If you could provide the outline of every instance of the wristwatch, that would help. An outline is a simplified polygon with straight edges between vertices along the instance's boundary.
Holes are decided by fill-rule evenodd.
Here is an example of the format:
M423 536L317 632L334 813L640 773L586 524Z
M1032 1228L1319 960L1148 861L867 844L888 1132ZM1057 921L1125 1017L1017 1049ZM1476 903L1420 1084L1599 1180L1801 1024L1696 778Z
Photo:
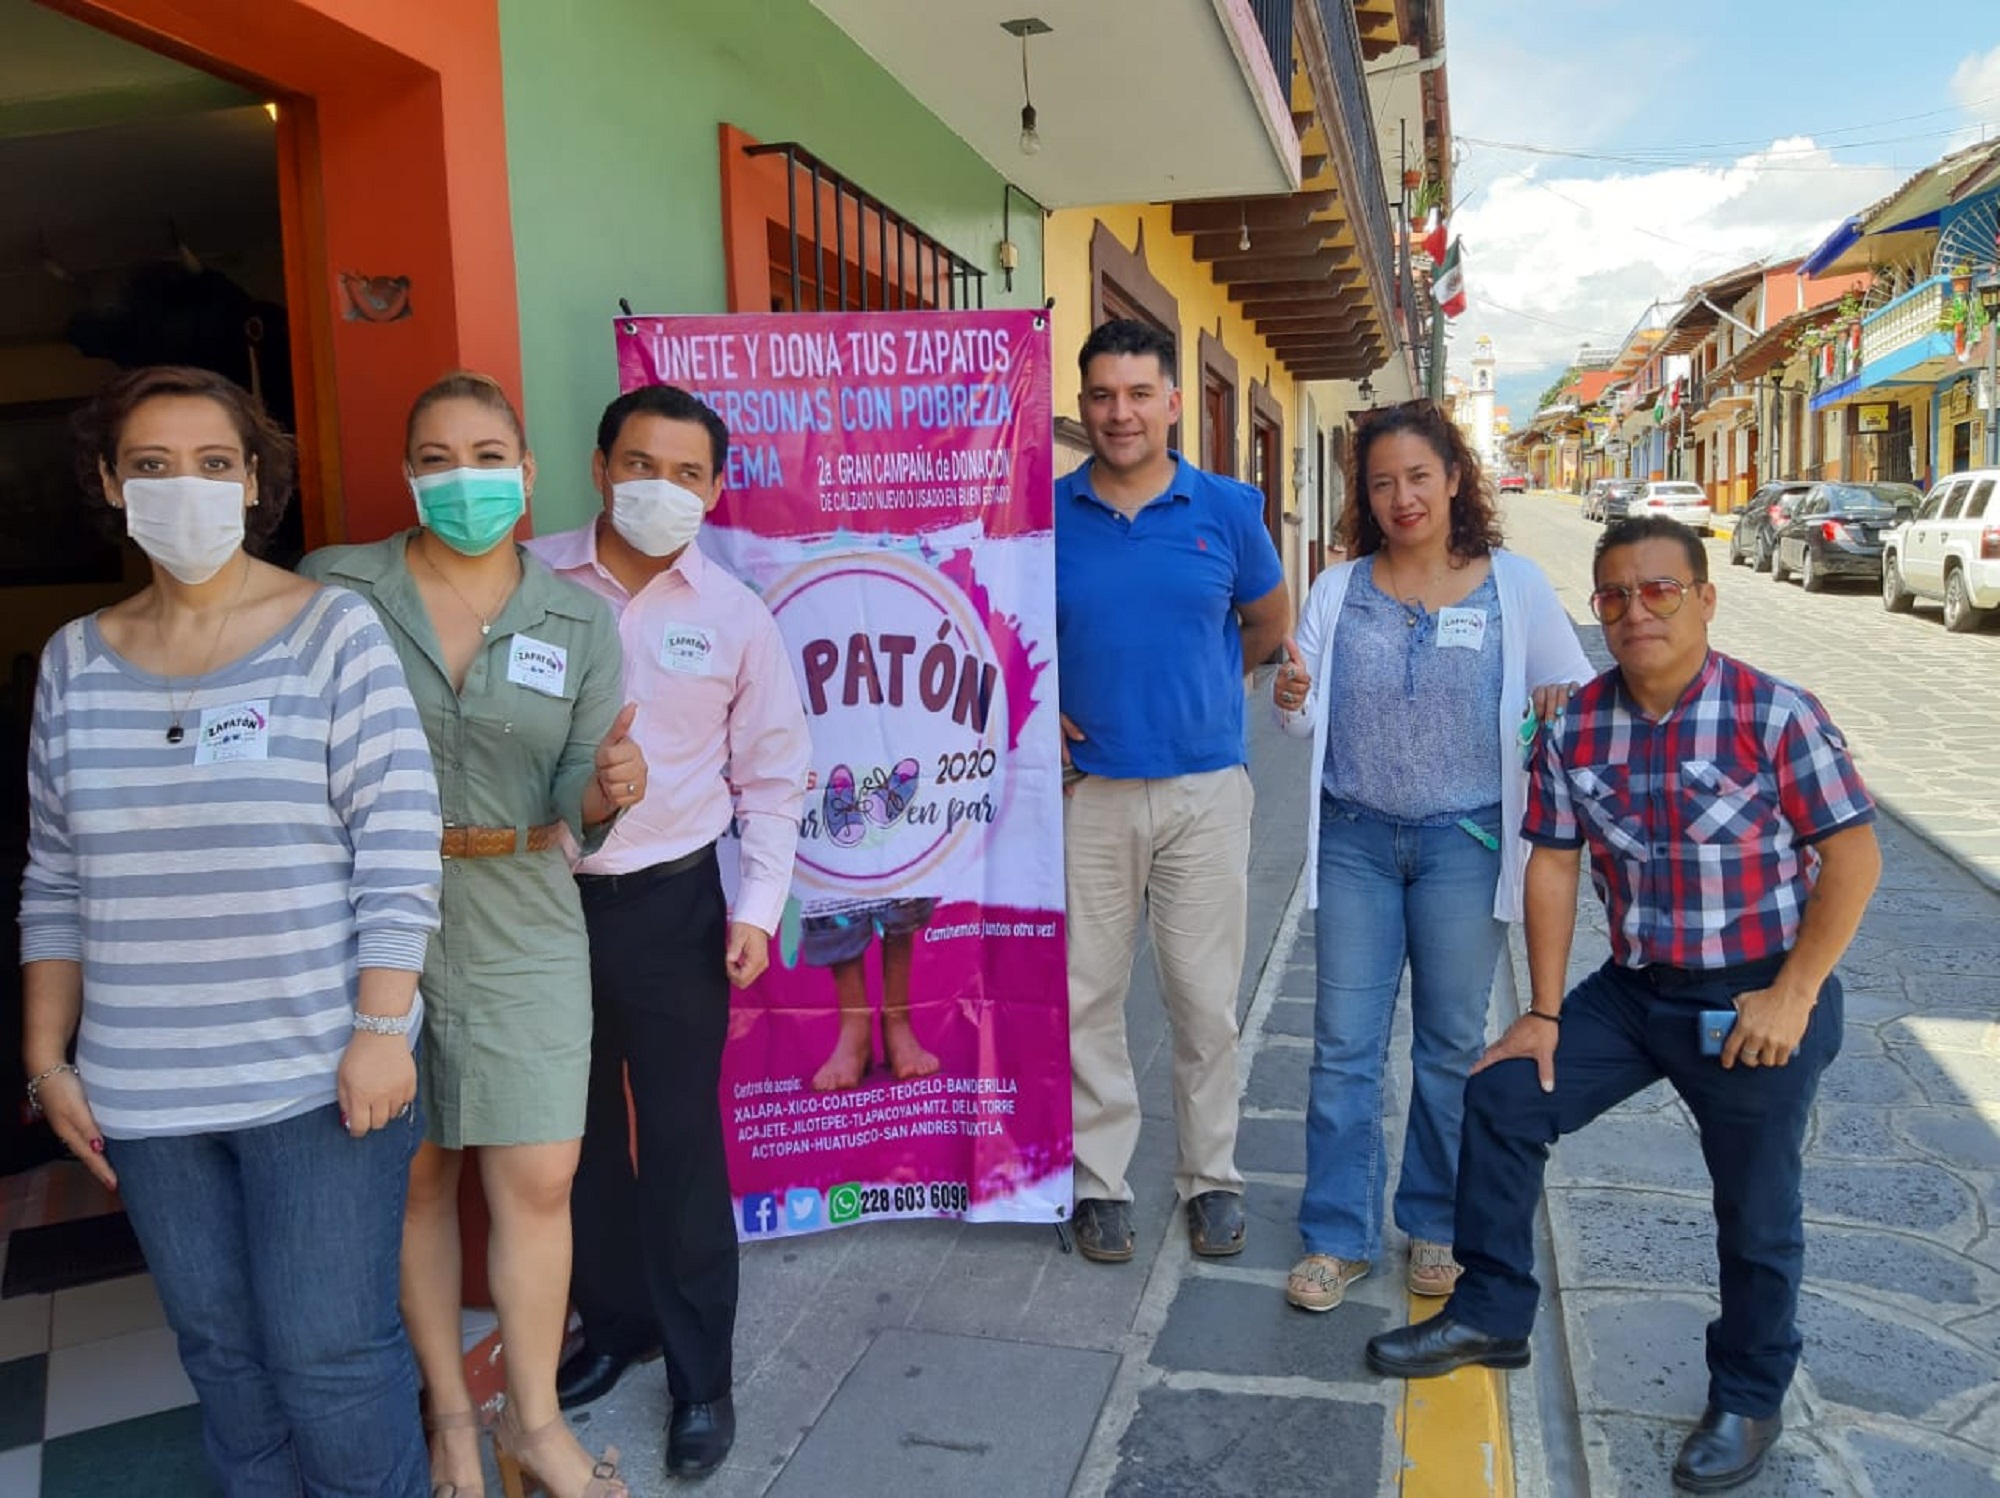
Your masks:
M404 1014L396 1016L379 1016L356 1011L353 1016L353 1028L357 1031L378 1035L399 1036L408 1034L415 1024L417 1011L414 1004Z

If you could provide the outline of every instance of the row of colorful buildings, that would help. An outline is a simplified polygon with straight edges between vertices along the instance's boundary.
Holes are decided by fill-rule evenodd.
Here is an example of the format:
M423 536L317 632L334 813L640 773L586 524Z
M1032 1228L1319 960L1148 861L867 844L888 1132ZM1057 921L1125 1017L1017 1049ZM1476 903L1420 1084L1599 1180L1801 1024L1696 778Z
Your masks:
M1541 485L1579 491L1595 477L1690 480L1704 485L1718 513L1738 509L1762 481L1793 478L1928 483L1968 467L1997 462L1992 371L2000 300L2000 143L1988 142L1948 155L1841 222L1808 255L1744 265L1691 287L1676 302L1649 305L1617 347L1581 350L1567 380L1510 442L1510 456Z

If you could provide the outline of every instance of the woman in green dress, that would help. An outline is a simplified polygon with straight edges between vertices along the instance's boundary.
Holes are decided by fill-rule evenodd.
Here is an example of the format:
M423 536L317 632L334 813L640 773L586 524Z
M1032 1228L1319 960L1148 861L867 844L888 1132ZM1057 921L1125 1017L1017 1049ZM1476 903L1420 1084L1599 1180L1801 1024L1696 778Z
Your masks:
M487 1266L507 1362L507 1395L495 1436L509 1485L525 1466L560 1498L623 1496L614 1455L594 1464L560 1417L554 1383L566 1323L571 1251L569 1197L584 1120L591 1022L587 937L562 832L587 851L645 790L645 767L622 711L622 656L614 621L600 599L554 575L511 541L535 477L517 412L497 382L461 372L419 395L409 418L405 459L421 525L379 543L326 549L307 558L300 570L368 597L398 649L431 746L445 821L443 919L423 972L425 1141L412 1168L402 1256L402 1309L427 1391L433 1483L441 1498L480 1493L479 1423L462 1370L458 1187L464 1149L474 1147L491 1221Z

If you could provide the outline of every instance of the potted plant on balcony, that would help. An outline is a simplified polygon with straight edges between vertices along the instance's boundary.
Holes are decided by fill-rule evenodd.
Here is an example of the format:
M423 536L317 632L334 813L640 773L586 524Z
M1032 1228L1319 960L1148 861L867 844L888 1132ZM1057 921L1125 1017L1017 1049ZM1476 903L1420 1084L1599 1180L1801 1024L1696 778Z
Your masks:
M1952 334L1954 354L1961 363L1968 357L1974 303L1966 295L1957 295L1943 305L1939 315L1939 328Z

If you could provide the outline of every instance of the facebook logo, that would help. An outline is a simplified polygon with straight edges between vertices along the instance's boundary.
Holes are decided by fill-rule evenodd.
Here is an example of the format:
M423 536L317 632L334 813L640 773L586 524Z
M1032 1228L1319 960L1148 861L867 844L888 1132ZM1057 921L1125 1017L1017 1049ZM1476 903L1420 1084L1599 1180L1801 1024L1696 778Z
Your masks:
M744 1232L749 1235L764 1235L780 1231L780 1211L777 1197L769 1192L744 1195L741 1204L741 1221Z

